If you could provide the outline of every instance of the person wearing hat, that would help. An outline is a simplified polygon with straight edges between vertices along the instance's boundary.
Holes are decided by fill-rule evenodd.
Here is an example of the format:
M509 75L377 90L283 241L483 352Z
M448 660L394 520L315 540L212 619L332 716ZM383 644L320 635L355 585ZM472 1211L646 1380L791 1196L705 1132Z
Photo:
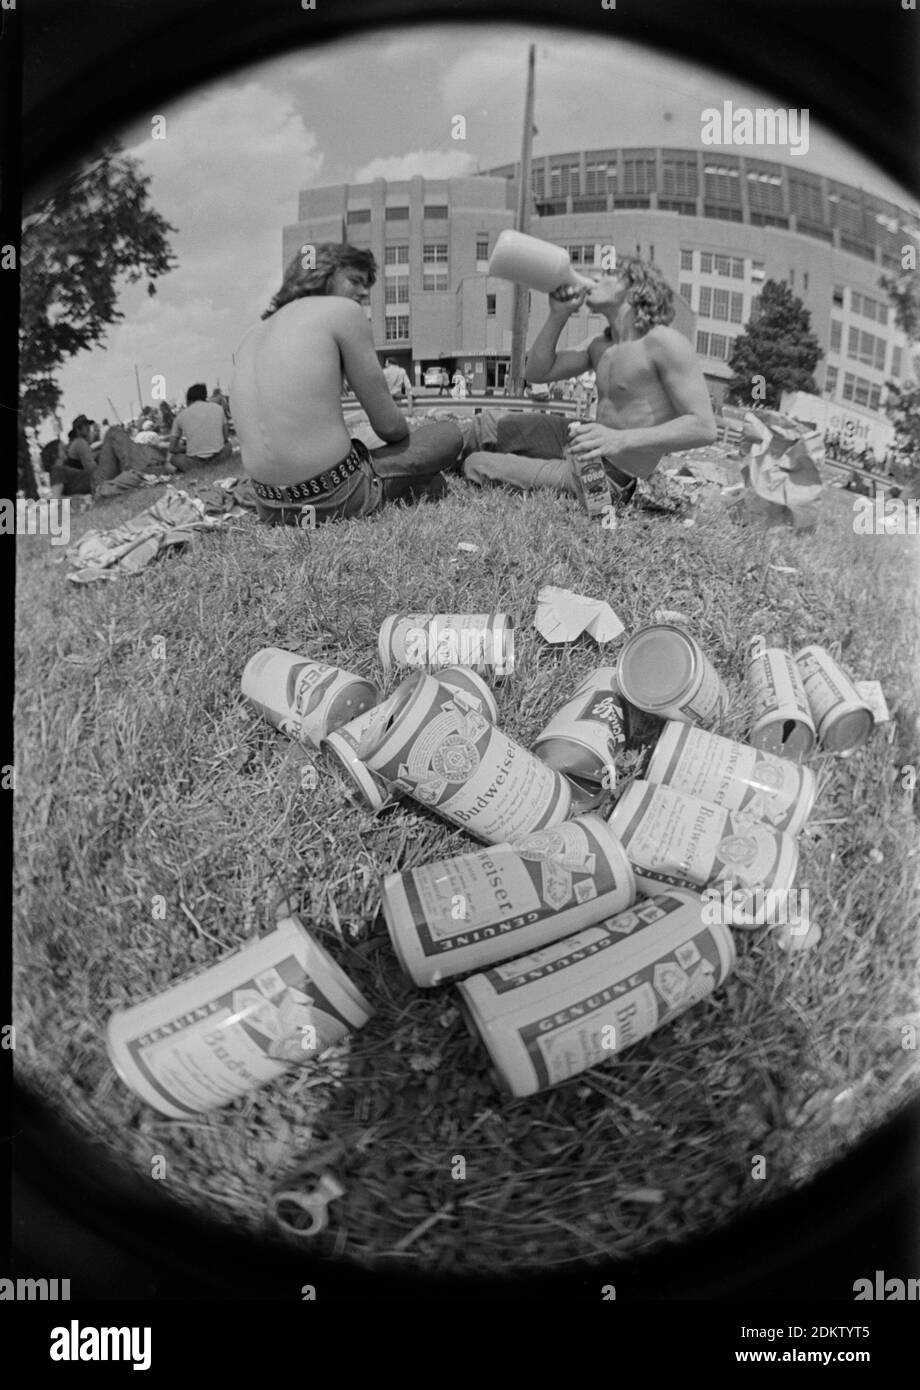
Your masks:
M57 498L92 494L92 477L97 465L90 441L92 425L87 416L81 414L74 419L63 461L53 465L50 472L52 496Z

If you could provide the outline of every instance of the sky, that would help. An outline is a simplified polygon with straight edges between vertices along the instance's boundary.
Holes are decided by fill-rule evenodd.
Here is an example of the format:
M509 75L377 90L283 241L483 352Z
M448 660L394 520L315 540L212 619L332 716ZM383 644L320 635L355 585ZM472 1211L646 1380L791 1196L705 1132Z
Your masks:
M167 398L176 401L195 380L228 387L232 374L232 353L280 284L282 227L297 220L299 190L342 182L462 175L514 161L520 152L527 45L536 42L535 156L623 145L700 147L701 112L730 99L736 107L783 106L777 98L719 74L665 57L633 44L505 24L411 27L297 52L231 74L154 113L165 118L165 138L155 140L151 116L115 132L151 179L150 202L178 231L170 238L180 266L159 281L153 298L145 284L124 287L118 301L125 319L109 330L104 345L71 359L59 373L65 426L79 413L113 420L109 397L122 419L138 413L135 364L145 402L149 402L153 376L164 376ZM814 120L809 121L809 152L791 160L786 149L749 147L745 150L854 183L909 208L917 200ZM466 140L452 139L452 116L466 117Z

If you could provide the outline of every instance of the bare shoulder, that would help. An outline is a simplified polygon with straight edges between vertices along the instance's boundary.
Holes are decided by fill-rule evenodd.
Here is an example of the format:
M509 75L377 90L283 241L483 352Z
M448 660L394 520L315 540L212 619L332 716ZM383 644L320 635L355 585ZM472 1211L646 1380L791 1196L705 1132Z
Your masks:
M646 345L650 356L658 363L685 363L693 361L695 356L692 346L686 337L671 326L659 324L650 329L642 340Z

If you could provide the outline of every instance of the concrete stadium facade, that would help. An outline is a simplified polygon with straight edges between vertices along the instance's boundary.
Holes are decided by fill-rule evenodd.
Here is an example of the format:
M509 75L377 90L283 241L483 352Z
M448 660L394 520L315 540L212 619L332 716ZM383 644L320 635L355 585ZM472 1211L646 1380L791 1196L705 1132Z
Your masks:
M917 380L918 365L878 283L882 272L901 270L906 246L920 259L920 214L792 164L698 150L657 147L596 150L538 157L532 165L531 234L568 248L575 264L593 264L596 248L612 243L620 255L638 253L656 262L678 295L676 326L695 344L715 402L723 398L733 340L758 311L760 287L766 279L785 280L805 304L824 354L815 373L819 392L848 412L882 418L886 380ZM299 197L298 221L283 230L283 263L311 242L344 240L372 250L382 271L371 295L371 319L378 353L400 362L417 382L426 367L441 364L473 373L474 389L499 388L510 356L513 286L487 275L488 259L500 231L514 224L519 168L514 163L462 178L383 181L303 190ZM559 347L576 346L603 328L603 319L581 311L566 326ZM545 300L533 295L528 346L544 320Z

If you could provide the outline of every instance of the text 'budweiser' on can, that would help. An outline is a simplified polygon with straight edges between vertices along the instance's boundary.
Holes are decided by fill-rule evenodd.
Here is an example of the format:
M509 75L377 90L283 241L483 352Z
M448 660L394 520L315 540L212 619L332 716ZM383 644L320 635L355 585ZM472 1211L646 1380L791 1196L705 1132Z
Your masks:
M375 711L373 707L354 720L329 734L323 741L322 748L334 757L350 780L358 799L372 809L377 810L398 800L400 792L367 767L358 756L359 743L373 722ZM446 668L438 673L438 681L452 690L458 703L476 711L492 723L497 722L498 712L492 691L472 669Z
M523 1097L558 1084L619 1053L709 995L725 980L734 965L735 949L731 933L724 925L703 923L698 895L673 890L648 899L640 899L633 908L536 952L470 977L458 986L462 1011L471 1032L482 1039L493 1061L495 1082L516 1097Z
M379 706L374 720L358 747L358 756L375 772L450 822L489 844L510 840L567 820L572 806L572 789L562 776L456 698L455 693L432 676L417 673L404 680L391 697Z
M801 676L791 653L779 647L767 647L762 637L758 636L750 640L746 681L753 701L752 724L747 740L754 746L778 756L800 761L811 752L815 741L815 728Z
M622 846L601 817L588 815L504 844L386 876L382 890L382 905L391 940L402 967L418 986L436 985L447 978L529 951L629 906L637 895L634 876Z
M497 679L510 675L514 664L514 626L507 612L496 612L481 614L439 614L421 613L389 616L382 623L378 640L378 650L384 673L388 676L394 667L413 667L434 671L444 667L468 667Z
M872 707L862 698L849 677L823 648L810 644L799 651L795 658L822 747L831 752L846 756L866 741L874 726Z
M359 991L295 916L281 921L271 933L242 947L214 965L183 978L159 994L110 1016L107 1032L108 1053L118 1075L139 1096L165 1115L181 1119L227 1104L273 1080L296 1064L305 1064L367 1022L372 1011Z
M626 743L626 718L614 667L602 667L588 675L578 686L572 696L555 714L534 742L533 752L556 770L582 782L602 784L606 778L608 789L612 789L615 779L615 758Z
M813 807L816 793L816 780L811 770L748 745L728 739L693 726L671 721L666 725L644 774L644 780L655 785L667 785L680 792L750 816L794 836L802 829Z
M703 650L690 634L673 624L654 624L641 629L628 639L620 655L617 667L618 687L631 705L661 718L706 725L719 721L729 702L728 691Z
M609 818L610 826L622 842L633 867L639 892L651 894L672 886L696 890L727 879L742 887L789 888L794 880L798 862L798 844L792 837L748 816L681 793L668 786L656 786L639 779L626 789Z
M248 662L241 679L242 693L270 723L294 740L318 748L323 738L331 731L347 723L378 702L380 694L378 687L369 681L345 671L275 647L260 649Z

